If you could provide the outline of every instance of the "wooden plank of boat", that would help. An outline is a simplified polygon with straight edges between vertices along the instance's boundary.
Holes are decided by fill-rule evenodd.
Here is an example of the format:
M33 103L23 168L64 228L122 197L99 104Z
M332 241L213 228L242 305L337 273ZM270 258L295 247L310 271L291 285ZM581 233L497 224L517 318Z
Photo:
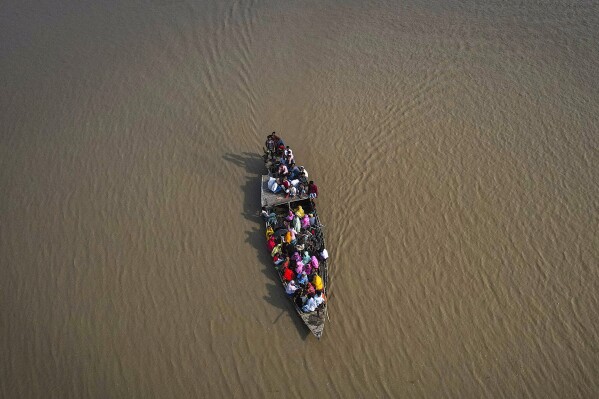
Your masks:
M261 190L261 205L264 206L269 207L281 205L298 201L308 199L308 195L292 197L287 197L283 194L276 194L268 189L268 182L271 176L269 175L262 175Z

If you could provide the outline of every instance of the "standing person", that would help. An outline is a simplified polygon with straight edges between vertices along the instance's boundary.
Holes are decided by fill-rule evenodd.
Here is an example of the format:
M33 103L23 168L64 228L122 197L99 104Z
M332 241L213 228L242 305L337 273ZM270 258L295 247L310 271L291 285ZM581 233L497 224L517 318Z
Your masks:
M271 135L267 136L267 139L265 143L267 151L271 154L274 153L275 148L275 144L276 144L274 139L273 136L275 134L274 131Z
M308 192L310 199L314 199L318 197L318 188L314 182L312 181L310 181L308 187Z
M284 156L286 159L287 164L291 164L294 160L294 156L292 151L289 146L287 146L284 152Z
M307 171L303 166L299 166L300 176L304 178L307 182L309 175Z
M275 135L275 139L276 147L283 153L285 149L285 145L283 140L279 137Z

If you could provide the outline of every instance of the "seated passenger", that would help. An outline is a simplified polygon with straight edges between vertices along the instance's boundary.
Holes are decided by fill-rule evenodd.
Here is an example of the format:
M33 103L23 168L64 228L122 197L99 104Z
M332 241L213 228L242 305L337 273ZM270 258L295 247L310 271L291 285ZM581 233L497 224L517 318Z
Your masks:
M297 290L298 288L296 285L294 280L291 280L287 285L285 289L287 295L289 296L293 296Z
M311 258L307 250L303 252L302 262L305 264L309 263L311 260Z
M285 238L288 243L293 244L296 242L296 233L294 229L288 229L287 233ZM289 235L289 241L287 241L287 235Z
M308 187L308 193L310 198L313 199L317 198L318 196L318 188L314 182L312 181L310 181Z
M302 275L300 274L304 273L304 266L303 262L299 261L300 262L296 262L296 267L295 269L296 275Z
M304 270L309 277L311 275L313 271L313 267L311 263L308 263L304 265Z
M302 311L306 313L315 311L317 306L314 298L314 294L309 294L306 302L303 306L302 309Z
M315 293L315 288L309 281L306 289L308 294L314 295Z
M295 213L295 215L299 217L299 218L303 218L305 214L305 213L301 205L300 205L296 208Z
M298 276L297 283L302 286L306 285L308 282L308 278L306 273L304 271L302 274Z
M301 225L302 229L309 229L310 225L310 219L308 215L306 214L301 220Z
M284 153L285 157L292 156L293 156L293 153L291 149L290 150L290 146L286 146L285 151L284 149Z
M273 224L272 222L276 223L276 215L274 212L270 212L265 208L267 207L262 207L261 215L262 217L268 225L272 225Z
M274 234L274 231L272 227L270 226L268 226L265 233L267 241L271 236L275 235Z
M268 238L267 243L267 248L270 253L273 251L276 245L275 239L274 235L272 235Z
M278 183L277 179L271 177L268 182L267 185L267 186L271 192L276 193L274 194L281 192L283 189Z
M289 230L285 233L284 240L287 243L291 243L291 234Z
M311 259L311 263L314 269L318 269L319 267L319 263L317 258L315 257L317 256L312 256Z
M282 245L283 244L279 243L272 249L271 253L271 257L275 257L274 256L281 253L282 249Z
M284 164L282 164L279 166L278 173L280 177L284 177L288 175L289 174L287 166Z
M307 195L307 188L305 184L304 183L300 183L298 186L298 194L301 198L302 197L306 195Z
M282 277L285 282L289 282L294 279L295 276L293 271L289 268L284 268L282 272Z
M300 176L300 169L296 166L294 162L291 162L288 168L290 173L290 179L298 179Z
M312 281L312 283L317 291L319 290L323 290L324 288L323 281L321 277L320 277L318 273L316 273Z
M292 211L293 210L289 210L289 214L286 216L286 220L290 222L293 220L294 216L294 215Z
M298 195L298 189L294 186L293 185L287 190L287 194L291 197L294 197Z
M309 176L307 171L303 166L299 166L300 174L300 176L304 178L307 182L308 176Z
M319 290L317 290L314 298L316 303L317 308L320 305L325 302L324 294Z
M309 214L310 221L310 225L312 226L316 225L316 221L317 222L315 215L311 213L312 214Z
M301 230L301 223L299 217L295 216L294 216L292 223L292 227L295 231L295 232L299 234Z
M279 265L285 261L285 257L281 254L278 254L274 256L273 261L275 265L275 268L279 269L280 268Z
M301 258L298 252L297 251L293 253L291 257L295 262L301 261Z

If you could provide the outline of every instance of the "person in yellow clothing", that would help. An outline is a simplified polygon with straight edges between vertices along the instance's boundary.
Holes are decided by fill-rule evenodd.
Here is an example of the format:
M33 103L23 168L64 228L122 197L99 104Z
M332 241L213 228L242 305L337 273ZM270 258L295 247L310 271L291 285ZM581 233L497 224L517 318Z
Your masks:
M271 236L274 235L274 231L272 227L270 226L268 226L266 230L266 238L267 240L270 239Z
M301 205L295 210L295 215L299 217L299 218L303 218L305 214L305 213Z
M323 290L324 287L323 284L322 278L317 274L315 274L312 283L316 291L317 290Z

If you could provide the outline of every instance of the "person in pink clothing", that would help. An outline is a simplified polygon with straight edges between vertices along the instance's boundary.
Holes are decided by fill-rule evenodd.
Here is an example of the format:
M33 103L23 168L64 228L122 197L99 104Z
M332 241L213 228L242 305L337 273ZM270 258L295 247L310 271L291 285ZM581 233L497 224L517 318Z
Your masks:
M312 266L314 269L318 269L319 267L319 263L317 258L315 257L317 256L312 256L311 258L311 262Z
M308 215L309 214L305 214L303 218L301 220L301 225L302 229L308 229L310 226L310 219Z
M301 275L304 271L304 264L300 261L298 262L296 262L296 267L295 269L296 275Z

